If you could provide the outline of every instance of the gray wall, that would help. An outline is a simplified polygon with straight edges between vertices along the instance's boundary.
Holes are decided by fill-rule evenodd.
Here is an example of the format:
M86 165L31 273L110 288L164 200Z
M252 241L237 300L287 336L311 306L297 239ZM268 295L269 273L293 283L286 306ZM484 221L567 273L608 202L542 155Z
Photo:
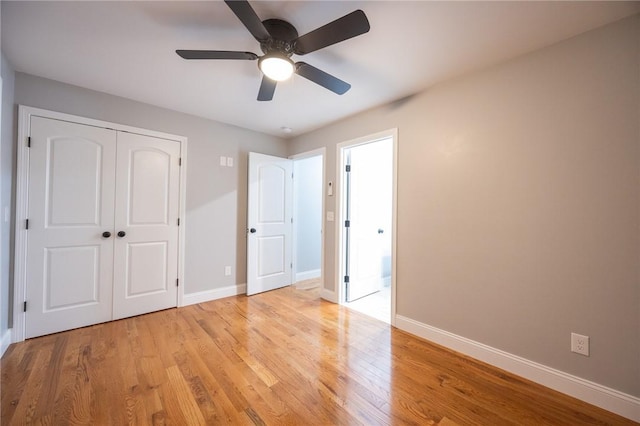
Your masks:
M15 73L2 54L1 59L2 93L2 118L0 140L0 252L0 335L2 337L12 323L11 316L12 309L10 285L12 276L13 253L13 214L10 215L9 221L5 221L5 209L9 208L10 212L13 212L12 204L14 200L12 196L14 183L12 173L14 169L14 132L16 128L15 120L14 93Z
M296 236L296 256L294 268L296 273L302 273L321 269L321 241L322 211L322 156L294 160L294 224Z
M420 94L366 112L290 141L290 155L326 146L328 180L335 180L335 144L394 127L399 128L397 306L398 314L636 396L640 395L640 189L637 182L640 175L640 17L636 15L492 68L435 86ZM325 288L335 291L334 250L335 223L326 222ZM571 331L591 336L591 357L585 357L569 352ZM335 211L335 197L325 197L326 209Z
M201 118L66 84L17 72L15 87L15 103L164 132L188 137L188 160L186 202L185 293L191 293L246 283L246 222L247 152L253 151L274 155L286 156L286 143L278 138ZM220 166L219 156L234 157L233 168ZM232 276L224 277L224 269L226 265L232 266Z

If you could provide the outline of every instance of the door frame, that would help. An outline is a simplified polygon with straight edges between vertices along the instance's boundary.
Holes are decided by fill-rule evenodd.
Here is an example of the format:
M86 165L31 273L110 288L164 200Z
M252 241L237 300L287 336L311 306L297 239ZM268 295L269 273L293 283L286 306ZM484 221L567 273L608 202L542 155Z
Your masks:
M16 186L15 237L14 250L15 248L13 299L13 320L12 343L20 342L25 340L25 313L23 309L26 291L27 230L25 228L28 210L29 164L29 149L27 144L30 132L31 118L35 116L121 131L175 141L181 144L180 154L181 158L179 195L179 213L180 221L178 243L178 276L179 280L177 306L183 306L184 290L184 248L185 244L186 204L187 137L186 137L99 120L22 105L18 106L18 124Z
M326 171L326 148L324 147L289 156L288 158L294 161L319 156L322 158L321 175L322 190L321 199L321 252L320 267L320 291L324 289L324 274L325 269L324 265L325 255L325 241L326 237L325 228L325 201L326 189L325 185ZM297 235L295 229L295 225L292 228L292 261L295 269L297 265L296 249L297 245ZM296 178L294 174L293 184L294 188L293 194L295 206L295 192ZM294 224L297 219L294 214ZM292 279L292 284L295 284L295 279Z
M397 260L397 213L398 149L398 128L394 128L339 143L336 147L336 182L335 189L336 203L336 212L335 273L337 304L345 304L346 291L344 280L345 271L344 258L344 205L345 201L343 191L344 182L345 156L346 149L388 138L392 139L393 152L392 165L392 238L391 261L391 313L390 324L395 327L396 319Z

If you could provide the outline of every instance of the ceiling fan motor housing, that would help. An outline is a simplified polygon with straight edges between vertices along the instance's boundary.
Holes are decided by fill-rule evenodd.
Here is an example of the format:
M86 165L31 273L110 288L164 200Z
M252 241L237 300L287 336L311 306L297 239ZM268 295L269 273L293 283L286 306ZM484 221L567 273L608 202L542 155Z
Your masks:
M298 37L298 33L294 26L286 21L278 19L268 19L262 22L265 27L271 36L269 39L260 41L260 46L263 53L268 54L274 52L280 53L288 58L294 53L295 43Z

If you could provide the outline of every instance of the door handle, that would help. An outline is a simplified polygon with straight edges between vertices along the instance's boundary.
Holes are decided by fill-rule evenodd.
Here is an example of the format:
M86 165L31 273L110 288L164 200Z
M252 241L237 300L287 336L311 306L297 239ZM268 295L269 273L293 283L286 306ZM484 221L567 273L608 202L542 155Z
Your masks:
M381 234L384 233L384 230L380 228L379 228L377 232L379 233L377 234Z
M248 231L251 233L256 233L256 229L254 228L252 228Z
M107 231L106 231L102 233L102 237L105 238L109 238L111 236L111 232Z
M125 236L126 236L126 232L124 231L119 231L117 234L117 236L121 238Z

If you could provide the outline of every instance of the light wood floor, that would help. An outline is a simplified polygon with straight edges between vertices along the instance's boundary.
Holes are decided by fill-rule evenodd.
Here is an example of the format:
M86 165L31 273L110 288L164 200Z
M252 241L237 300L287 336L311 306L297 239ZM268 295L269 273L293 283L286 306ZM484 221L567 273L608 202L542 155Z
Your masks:
M318 300L317 292L287 288L250 297L238 296L33 339L10 347L1 362L1 425L26 424L87 424L98 425L155 424L193 425L208 424L278 424L319 425L340 424L499 425L506 424L523 425L634 424L629 421L412 336L345 307Z

